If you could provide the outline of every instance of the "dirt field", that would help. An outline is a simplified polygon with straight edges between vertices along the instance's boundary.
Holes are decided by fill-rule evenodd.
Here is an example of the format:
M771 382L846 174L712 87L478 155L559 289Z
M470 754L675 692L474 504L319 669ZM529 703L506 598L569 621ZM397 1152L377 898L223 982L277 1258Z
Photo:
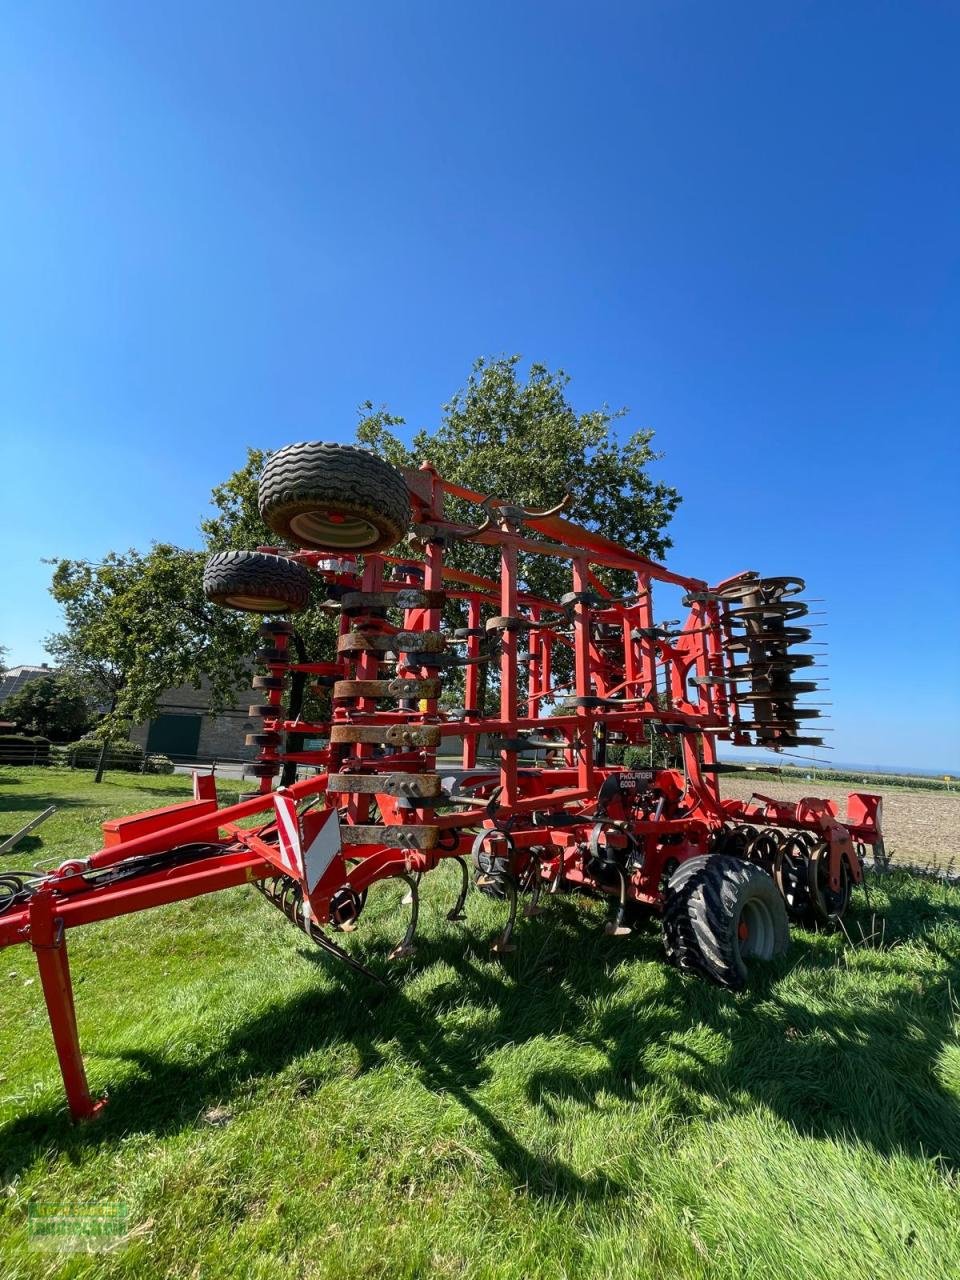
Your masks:
M776 798L799 799L809 795L835 799L840 807L839 817L843 818L846 810L846 798L849 792L859 790L881 794L883 798L883 827L887 852L895 859L925 865L947 866L954 859L960 868L960 792L942 793L897 787L859 786L852 783L826 783L817 778L806 782L782 781L775 777L758 774L756 778L721 777L721 791L724 796L747 799L756 791Z

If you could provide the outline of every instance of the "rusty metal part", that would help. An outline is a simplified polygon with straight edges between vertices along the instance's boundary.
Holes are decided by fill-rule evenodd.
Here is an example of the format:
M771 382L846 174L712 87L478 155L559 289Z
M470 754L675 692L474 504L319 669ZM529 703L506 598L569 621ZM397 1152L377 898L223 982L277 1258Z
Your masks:
M440 776L435 774L424 774L395 773L391 774L329 774L327 788L329 792L344 793L382 794L398 798L428 798L439 797L442 793Z
M805 602L797 600L773 601L764 603L739 606L730 609L727 614L731 622L746 624L762 623L768 619L779 622L802 617L808 614L809 609Z
M512 526L518 527L530 520L542 520L558 514L568 506L572 499L572 494L566 493L560 502L548 509L541 511L530 510L521 505L498 500L495 504L495 513L501 528ZM493 500L487 500L494 506Z
M758 601L778 600L783 597L797 595L804 590L806 585L804 580L793 576L762 578L755 575L748 578L745 574L744 578L719 590L718 595L725 601L747 600L752 595Z
M792 653L785 653L774 657L766 657L738 665L727 674L731 682L737 681L769 678L777 672L787 672L816 665L816 657L810 654Z
M436 826L394 824L390 825L342 825L341 830L342 844L351 846L364 845L376 845L388 848L430 850L436 847L439 837L440 829Z
M534 625L530 620L522 618L498 615L487 619L484 625L485 632L517 632L530 629Z
M345 593L340 605L345 613L369 609L388 609L439 608L446 602L447 596L443 591L426 590L415 587L401 587L395 591L385 590L374 592L365 592L361 591Z
M413 652L438 653L444 651L446 644L445 637L437 632L424 631L420 632L399 631L394 634L353 631L340 637L338 643L338 653L349 653L369 651L398 653L403 652Z
M335 682L333 689L333 698L360 698L435 699L441 697L442 681L431 678L421 679L397 677L389 680L343 680Z
M441 734L438 727L399 724L391 725L363 726L348 724L332 726L330 740L332 744L369 744L399 747L434 747L440 744Z

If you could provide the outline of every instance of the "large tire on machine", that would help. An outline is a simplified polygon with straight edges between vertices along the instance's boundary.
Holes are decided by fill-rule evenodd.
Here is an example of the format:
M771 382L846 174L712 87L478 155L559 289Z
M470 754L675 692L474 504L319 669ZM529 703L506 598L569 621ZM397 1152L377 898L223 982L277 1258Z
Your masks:
M409 491L402 475L392 464L358 447L322 442L307 442L286 446L268 458L260 478L258 496L260 514L268 527L303 547L342 553L374 552L389 549L406 535L411 519Z
M759 867L730 856L715 854L688 860L679 867L668 883L662 923L665 948L669 960L680 968L695 973L724 988L741 992L748 981L748 960L768 961L783 953L789 945L789 928L784 902L771 877Z
M207 560L203 575L204 596L212 602L228 607L255 613L297 612L305 608L309 602L312 581L310 572L302 564L283 556L247 551L231 551L214 554Z

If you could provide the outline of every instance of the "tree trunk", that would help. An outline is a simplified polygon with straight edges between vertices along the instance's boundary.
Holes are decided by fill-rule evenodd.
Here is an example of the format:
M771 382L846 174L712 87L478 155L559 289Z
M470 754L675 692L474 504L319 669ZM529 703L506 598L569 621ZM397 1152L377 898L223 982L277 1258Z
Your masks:
M109 746L108 740L104 739L102 743L100 751L93 781L96 783L101 783L105 769L106 756Z
M109 739L105 737L102 743L95 772L94 783L101 783L105 769L107 754L109 747ZM111 700L110 711L111 715L115 709L117 700L116 693Z

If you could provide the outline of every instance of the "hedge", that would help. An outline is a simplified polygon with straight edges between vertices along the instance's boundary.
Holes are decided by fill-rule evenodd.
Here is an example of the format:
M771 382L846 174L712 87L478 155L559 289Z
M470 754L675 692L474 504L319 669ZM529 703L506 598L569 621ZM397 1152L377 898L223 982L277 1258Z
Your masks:
M97 768L103 741L94 737L86 737L60 748L54 748L53 757L55 763L74 768ZM138 743L124 742L109 743L106 756L106 767L113 770L132 771L142 771L144 764L144 750Z

